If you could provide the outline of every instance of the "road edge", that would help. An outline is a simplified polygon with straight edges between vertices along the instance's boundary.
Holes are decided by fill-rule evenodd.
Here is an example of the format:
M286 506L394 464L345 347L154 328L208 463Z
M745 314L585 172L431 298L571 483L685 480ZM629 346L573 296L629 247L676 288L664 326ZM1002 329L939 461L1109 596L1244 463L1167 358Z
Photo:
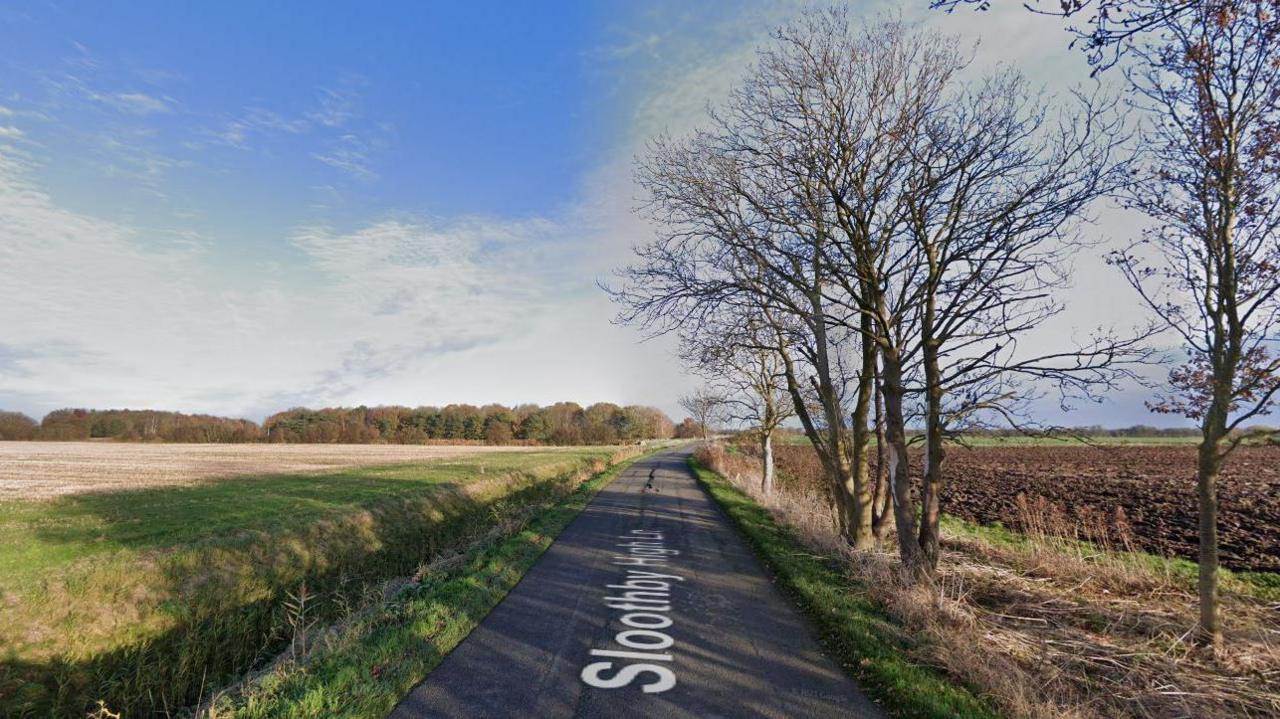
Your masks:
M841 573L834 558L815 554L813 549L801 543L787 526L777 522L764 507L713 470L701 466L692 455L687 461L698 482L752 551L775 584L801 613L826 653L865 691L892 716L948 719L958 716L995 719L1001 715L991 704L968 687L939 670L911 660L902 627L872 603L859 589L856 580Z
M295 716L336 717L384 717L446 658L519 583L560 534L603 488L636 462L670 448L658 446L618 461L586 480L565 497L540 509L515 533L498 537L468 550L454 568L414 588L402 590L395 597L345 629L326 653L260 679L241 696L216 699L207 708L211 716L260 717Z

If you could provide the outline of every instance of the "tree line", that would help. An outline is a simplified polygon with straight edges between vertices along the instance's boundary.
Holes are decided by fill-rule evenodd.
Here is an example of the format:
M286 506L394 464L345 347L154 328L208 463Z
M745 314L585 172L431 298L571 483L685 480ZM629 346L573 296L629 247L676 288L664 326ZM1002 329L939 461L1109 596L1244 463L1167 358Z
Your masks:
M49 413L39 422L18 412L0 412L0 440L42 440L57 441L103 439L211 443L257 442L261 435L260 427L253 421L199 414L190 415L174 412L150 410L126 410L59 409Z
M50 412L40 422L17 412L0 412L0 440L112 440L211 443L262 442L289 443L387 443L414 444L461 441L494 444L521 443L559 445L614 444L677 436L694 436L698 430L687 421L678 427L660 410L650 407L598 403L583 407L570 401L544 407L528 404L510 407L494 404L480 407L458 403L441 408L392 406L312 409L294 408L268 416L261 425L249 420L151 410L112 410L64 409Z
M1280 388L1280 25L1272 0L1172 3L1098 0L1092 30L1077 30L1096 72L1125 57L1126 102L1077 91L1060 101L1034 89L1015 67L979 74L957 38L894 19L855 24L845 10L812 11L778 30L743 80L694 134L654 139L636 164L645 210L658 232L608 290L622 307L618 319L654 334L675 334L687 365L709 383L683 405L705 426L712 406L756 432L762 445L763 492L771 491L771 434L793 414L825 469L838 529L854 549L869 549L893 534L906 577L924 581L936 571L949 440L1001 426L1022 433L1044 433L1035 411L1049 401L1066 411L1133 383L1151 385L1146 368L1169 360L1154 344L1172 335L1184 359L1150 409L1197 420L1201 440L1197 464L1201 534L1199 639L1218 647L1216 484L1222 461L1244 439L1240 429L1268 412ZM1095 202L1110 197L1150 219L1149 229L1106 257L1152 317L1138 327L1101 326L1069 334L1045 329L1062 310L1073 256L1099 249L1084 230ZM1087 1L1061 5L1068 17L1095 5ZM918 467L908 446L923 445ZM951 9L967 0L934 2Z
M651 407L598 403L585 407L568 401L543 407L529 404L510 407L495 404L481 407L459 404L439 408L425 407L412 408L396 406L288 410L268 417L262 427L265 440L272 442L336 442L351 443L384 442L412 444L438 440L459 440L506 444L514 441L558 445L611 444L673 437L676 425L661 411Z

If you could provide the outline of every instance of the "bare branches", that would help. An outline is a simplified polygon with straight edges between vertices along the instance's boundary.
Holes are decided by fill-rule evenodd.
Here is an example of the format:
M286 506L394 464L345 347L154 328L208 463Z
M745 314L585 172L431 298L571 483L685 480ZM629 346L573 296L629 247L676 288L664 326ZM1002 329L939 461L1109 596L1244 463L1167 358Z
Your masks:
M1127 203L1157 223L1139 240L1109 258L1165 327L1180 336L1189 359L1170 373L1170 391L1149 406L1156 412L1181 414L1200 423L1202 435L1197 470L1200 517L1199 594L1200 598L1199 639L1216 650L1221 643L1218 609L1217 479L1223 459L1239 446L1243 435L1230 435L1247 421L1268 413L1280 390L1280 198L1280 61L1280 19L1271 0L1219 0L1197 3L1160 22L1158 36L1133 45L1139 64L1126 74L1138 98L1157 119L1146 129L1143 144L1149 150L1126 193Z
M1080 48L1085 54L1094 75L1112 67L1138 42L1148 35L1159 32L1193 10L1202 0L1051 0L1024 0L1023 7L1032 13L1070 19L1083 18L1085 25L1071 25L1066 28L1074 37L1071 46ZM930 0L930 7L951 12L962 6L969 6L981 11L989 10L992 0Z
M1070 255L1085 245L1077 230L1091 201L1122 186L1128 178L1116 155L1126 138L1110 100L1078 95L1073 111L1054 118L1046 99L1028 92L1019 74L1007 71L966 86L955 76L969 61L955 40L892 20L857 28L842 11L813 12L779 31L748 78L716 112L710 128L683 140L657 140L637 169L661 236L638 251L639 263L621 272L622 321L680 335L684 359L725 386L752 389L739 415L760 420L757 401L784 394L828 474L843 533L857 547L874 542L870 509L877 501L868 476L869 412L883 398L884 443L892 471L895 522L904 564L927 571L936 560L943 438L959 426L999 420L1019 424L1027 402L1052 387L1067 399L1091 399L1137 376L1133 368L1151 357L1143 345L1149 331L1098 331L1087 341L1039 352L1023 351L1020 339L1062 310L1054 295L1069 281ZM919 514L912 498L907 426L923 421L929 448Z
M1170 373L1172 395L1159 398L1152 409L1211 423L1214 436L1268 412L1276 392L1276 357L1280 347L1280 150L1275 141L1280 119L1280 26L1270 2L1208 3L1165 25L1163 39L1139 45L1134 51L1144 64L1127 73L1137 92L1157 119L1146 131L1142 143L1150 150L1127 191L1126 202L1158 223L1136 242L1110 258L1163 325L1181 337L1189 362Z
M708 387L697 388L693 393L678 398L679 404L692 418L699 425L704 442L708 439L711 426L723 418L725 399L722 395Z

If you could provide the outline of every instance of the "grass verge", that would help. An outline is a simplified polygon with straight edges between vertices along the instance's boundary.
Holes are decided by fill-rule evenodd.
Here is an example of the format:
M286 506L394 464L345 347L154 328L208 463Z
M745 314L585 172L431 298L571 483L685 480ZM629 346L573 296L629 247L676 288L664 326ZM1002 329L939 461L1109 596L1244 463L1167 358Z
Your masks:
M862 688L897 717L995 717L999 715L974 692L935 669L911 660L912 640L894 620L868 598L862 587L842 570L836 559L813 554L789 529L775 521L761 505L719 475L691 460L691 465L703 485L717 501L759 557L773 572L780 585L819 628L824 645L857 680Z
M770 498L756 493L758 463L754 458L712 447L698 451L698 460L728 479L813 554L838 562L838 569L876 609L912 632L905 645L910 657L944 672L1004 714L1035 719L1099 719L1123 716L1280 716L1280 605L1275 601L1276 575L1259 572L1225 573L1222 581L1223 650L1216 654L1203 651L1188 640L1196 623L1195 563L1128 551L1123 532L1102 535L1102 545L1083 538L1100 536L1092 525L1067 521L1050 505L1028 504L1019 508L1020 533L996 525L981 526L952 517L943 518L942 558L935 576L924 582L906 580L893 550L854 551L839 537L827 498L786 477Z
M532 507L558 500L619 457L617 447L565 451L494 454L457 461L418 463L311 474L240 477L188 486L69 496L48 501L6 503L0 531L0 593L5 615L0 625L0 716L82 716L101 700L111 711L140 716L174 713L286 651L294 652L313 628L340 621L377 598L388 579L410 575L421 565Z
M324 717L383 717L453 649L499 603L597 491L638 458L624 461L580 485L564 499L540 508L507 531L487 536L415 583L401 589L391 602L374 607L328 636L305 660L281 664L238 694L219 697L201 712L211 719L229 717L248 719Z

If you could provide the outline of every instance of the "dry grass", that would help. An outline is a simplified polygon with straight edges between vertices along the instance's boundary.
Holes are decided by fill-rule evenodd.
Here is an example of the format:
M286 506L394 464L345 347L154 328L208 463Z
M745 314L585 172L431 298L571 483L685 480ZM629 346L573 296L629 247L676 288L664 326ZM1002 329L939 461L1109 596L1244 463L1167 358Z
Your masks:
M1280 715L1280 604L1261 598L1238 581L1229 580L1223 592L1226 655L1216 660L1194 649L1187 639L1195 622L1195 595L1185 567L1153 557L1121 551L1128 545L1123 525L1100 517L1082 524L1066 523L1067 512L1037 498L1023 499L1021 525L1032 531L1020 535L954 521L944 527L944 555L936 579L924 585L903 581L893 551L855 553L840 541L824 498L784 489L767 498L760 495L754 458L712 450L703 459L767 507L777 519L793 527L804 543L825 554L840 556L874 599L914 634L923 638L920 658L987 692L1011 715L1027 717L1259 717ZM1104 543L1103 550L1083 539Z
M249 475L292 474L364 466L472 456L493 451L549 451L540 447L288 444L157 444L98 442L0 442L0 500L45 498L90 492L187 485L214 478Z

